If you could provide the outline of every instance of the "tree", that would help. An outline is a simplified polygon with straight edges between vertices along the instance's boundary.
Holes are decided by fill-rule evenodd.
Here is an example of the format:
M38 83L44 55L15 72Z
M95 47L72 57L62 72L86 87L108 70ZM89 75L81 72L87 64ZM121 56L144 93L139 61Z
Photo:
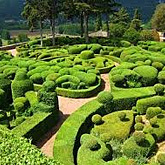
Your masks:
M2 40L0 37L0 46L2 46L3 45Z
M10 32L7 30L2 30L1 33L1 38L5 40L10 40L11 39Z
M135 9L133 19L137 19L141 20L141 15L138 9Z
M96 11L100 11L101 13L105 15L106 23L107 35L108 39L110 36L110 32L109 25L110 19L109 15L111 14L115 14L113 13L117 11L115 10L120 6L119 4L114 1L116 0L96 0L94 5L95 5L94 7Z
M95 26L95 30L98 31L102 29L102 14L101 13L97 13L96 23Z
M125 8L123 6L119 11L115 12L113 18L112 16L112 21L110 22L115 23L120 23L128 25L130 22L130 18L129 14Z
M43 46L43 22L46 18L46 13L47 15L46 11L48 10L46 10L48 6L47 3L47 1L43 0L26 0L26 1L23 13L28 20L29 22L33 17L36 21L37 19L40 27L40 32L41 46ZM28 8L30 9L30 13L28 10L25 9Z
M165 13L165 3L164 3L157 5L155 12L152 17L151 22L153 28L159 31L165 31L165 15L164 17Z

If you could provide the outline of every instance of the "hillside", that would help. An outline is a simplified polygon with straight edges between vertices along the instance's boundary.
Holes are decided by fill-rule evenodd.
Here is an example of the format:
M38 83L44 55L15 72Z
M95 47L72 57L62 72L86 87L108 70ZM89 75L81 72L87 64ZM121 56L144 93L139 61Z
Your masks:
M143 16L143 20L149 20L152 15L156 5L161 0L130 0L116 0L128 9L132 16L134 8L138 8L140 9ZM24 0L0 0L0 20L5 19L16 19L20 18L20 14L22 10L23 6Z

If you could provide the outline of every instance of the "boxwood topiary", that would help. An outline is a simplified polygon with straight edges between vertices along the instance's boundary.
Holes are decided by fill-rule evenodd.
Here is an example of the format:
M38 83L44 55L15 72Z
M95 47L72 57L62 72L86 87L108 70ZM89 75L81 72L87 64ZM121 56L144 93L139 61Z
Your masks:
M141 123L136 123L134 126L135 130L138 131L142 131L144 129L144 125Z
M41 75L41 73L37 73L33 74L30 78L30 80L34 81L32 82L38 84L42 84L43 83L43 79Z
M135 117L135 123L142 123L142 116L138 115Z
M102 122L102 117L100 115L96 114L97 115L92 116L92 122L97 125L98 125L102 124L103 120Z
M156 116L162 112L162 109L159 107L149 107L146 112L146 118L149 119L150 119Z
M89 59L94 58L94 52L90 50L85 50L87 51L82 51L80 55L80 58L85 60Z
M100 103L105 104L111 103L113 99L113 96L111 92L103 91L104 92L100 92L97 97L97 99Z
M14 100L19 97L24 97L25 93L28 91L30 91L34 89L33 82L29 79L27 77L26 72L24 72L20 71L22 72L17 72L15 78L12 83L11 86L12 90L12 94L13 100Z
M118 114L118 118L119 117L121 121L124 121L126 117L126 113L125 112L121 112Z
M158 79L161 84L165 84L165 71L160 71L158 75Z
M159 71L161 71L163 69L164 65L160 62L153 62L152 65L154 67Z
M156 84L155 86L154 84L154 89L157 95L163 95L164 93L164 88L165 90L164 85L160 84Z

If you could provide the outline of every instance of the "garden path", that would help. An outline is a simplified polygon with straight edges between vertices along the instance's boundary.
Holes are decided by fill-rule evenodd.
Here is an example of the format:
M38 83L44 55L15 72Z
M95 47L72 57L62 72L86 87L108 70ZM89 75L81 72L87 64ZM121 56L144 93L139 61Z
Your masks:
M40 142L37 143L37 147L41 149L41 150L45 155L49 157L53 157L53 149L54 141L58 131L65 120L74 112L83 105L88 102L96 98L96 96L94 97L88 98L76 99L63 97L59 96L58 98L59 100L60 118L58 124L53 128L42 138ZM109 78L108 74L103 74L101 75L103 82L103 91L110 91ZM17 49L13 49L8 51L11 52L13 56L16 56L17 51L15 50ZM118 65L117 63L114 65Z
M63 123L67 118L68 117L79 108L86 103L96 98L96 97L81 99L77 99L67 98L59 96L59 107L61 112L60 116L60 120L56 126L46 134L43 138L37 145L37 147L41 149L41 150L45 155L49 157L53 157L53 149L54 141L58 132L59 129ZM108 74L102 74L101 76L104 82L104 91L109 91L110 89Z

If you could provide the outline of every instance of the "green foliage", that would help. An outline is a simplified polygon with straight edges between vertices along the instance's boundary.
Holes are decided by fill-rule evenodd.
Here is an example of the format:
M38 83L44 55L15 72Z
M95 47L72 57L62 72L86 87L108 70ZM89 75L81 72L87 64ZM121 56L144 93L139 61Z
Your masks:
M102 117L100 115L96 114L97 115L92 116L92 122L97 125L98 125L102 124L103 120L102 122Z
M133 69L133 70L139 74L141 77L142 75L142 80L141 80L144 86L154 85L155 84L158 72L157 69L153 68L155 67L149 66L140 66Z
M145 114L148 108L151 107L159 107L163 109L165 109L164 100L165 102L165 97L161 96L155 96L151 97L138 100L136 105L138 113L143 114Z
M144 125L141 123L136 123L134 127L136 131L142 131L144 129Z
M131 45L131 43L127 41L121 41L121 46L126 47L130 47Z
M161 71L160 73L159 71L158 78L158 79L161 84L165 84L165 71Z
M59 163L58 163L54 160L46 158L38 149L30 144L29 140L22 138L16 136L10 133L2 127L0 130L0 135L1 133L0 140L0 164L33 164L34 162L38 164L43 164L52 165L61 164ZM19 155L18 153L19 150Z
M142 123L142 116L138 115L135 117L135 123Z
M153 62L152 65L154 67L159 71L161 71L163 69L164 65L160 62Z
M3 46L2 39L0 37L0 47Z
M5 40L10 40L11 36L10 38L10 34L9 31L5 30L2 30L1 33L1 38Z
M151 21L152 25L153 28L158 30L159 31L164 31L165 30L164 17L163 12L164 14L165 4L164 3L160 3L162 4L157 5L155 12L152 17Z
M163 95L164 93L164 85L160 84L156 84L155 86L154 84L154 89L157 95Z
M162 109L159 107L149 107L146 112L146 118L149 119L150 119L156 116L162 112Z
M25 42L29 41L29 39L27 35L28 34L21 33L23 34L19 34L18 37L18 41L21 42Z
M124 112L122 112L118 114L118 116L121 121L125 121L126 117L126 113Z
M142 145L145 141L145 137L146 138L144 133L142 132L136 132L138 131L134 132L133 137L135 141L138 145Z
M105 92L100 92L97 97L97 99L100 103L104 104L108 104L108 103L112 102L113 98L113 96L111 92L103 91Z
M137 19L133 19L131 22L130 27L131 29L135 29L137 31L141 30L141 20Z
M94 52L89 50L85 50L87 51L82 51L80 57L82 59L88 60L89 59L94 58Z
M124 36L123 36L125 40L129 41L131 43L136 44L140 39L140 33L135 30L136 29L130 28L124 33Z
M26 73L21 71L22 72L17 72L15 78L12 83L11 86L12 90L12 94L13 100L14 100L19 97L24 97L24 96L27 91L29 91L33 90L34 86L33 88L33 85L32 81L28 79Z

